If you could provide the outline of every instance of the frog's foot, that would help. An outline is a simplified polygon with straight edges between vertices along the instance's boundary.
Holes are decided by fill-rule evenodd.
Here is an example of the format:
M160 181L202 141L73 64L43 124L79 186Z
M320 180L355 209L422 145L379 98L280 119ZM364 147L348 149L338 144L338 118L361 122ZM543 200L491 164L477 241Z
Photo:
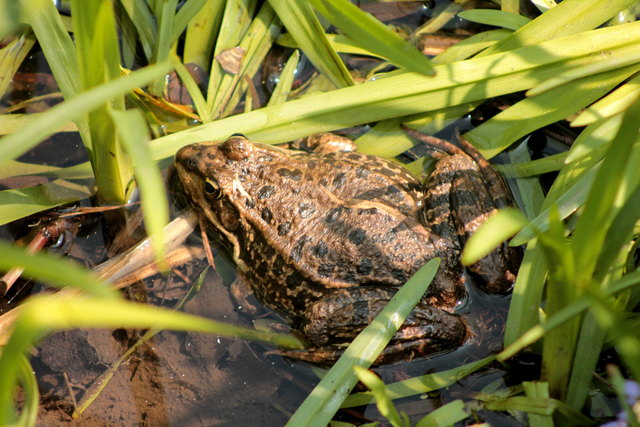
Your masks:
M352 288L334 290L310 305L307 309L300 329L305 337L320 354L319 359L327 359L331 348L335 353L336 346L350 342L374 319L394 295L396 290L392 289L361 286ZM414 309L392 339L391 347L403 353L398 358L406 358L409 353L422 356L457 348L466 340L469 334L467 326L460 317L421 302ZM385 353L384 361L391 359L394 352L390 350ZM308 355L303 360L311 360Z
M312 153L324 154L338 152L347 152L356 151L357 147L353 140L347 137L330 133L320 133L296 140L291 143L289 148Z

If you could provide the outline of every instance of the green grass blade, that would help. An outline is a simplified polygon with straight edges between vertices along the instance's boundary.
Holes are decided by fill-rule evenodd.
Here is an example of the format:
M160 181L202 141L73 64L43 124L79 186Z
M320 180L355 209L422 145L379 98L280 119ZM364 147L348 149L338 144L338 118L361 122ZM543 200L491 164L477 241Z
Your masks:
M85 162L80 164L64 168L51 166L27 163L16 161L10 161L5 164L0 172L0 180L8 177L27 176L38 176L54 178L83 179L92 178L93 174L89 162Z
M31 113L27 114L4 114L0 115L0 135L5 135L13 133L21 129L26 126L30 126L33 120L35 120L43 113ZM78 130L77 126L72 122L66 122L57 132L77 132Z
M227 76L230 83L228 92L221 91L218 95L223 101L223 110L222 115L226 116L231 114L240 101L242 94L247 90L246 79L253 79L260 68L272 45L280 30L277 21L275 13L269 4L265 4L260 10L240 43L240 47L245 50L240 69L237 75ZM250 101L251 91L248 91L245 103L245 108L248 109L253 106Z
M54 133L68 121L80 118L88 111L97 108L113 97L123 94L135 88L140 87L166 74L170 68L167 62L143 68L130 74L128 77L112 81L84 92L81 94L51 108L39 116L38 121L34 120L31 126L26 127L12 134L0 139L0 165L9 160L13 159L26 152L43 140Z
M87 2L80 0L71 0L72 18L82 89L86 90L120 77L120 59L119 43L113 6L110 2ZM92 143L88 151L90 159L95 175L100 197L109 203L124 203L126 199L126 187L132 176L130 161L121 148L108 108L124 109L124 94L118 94L101 106L88 112L91 139Z
M596 174L598 168L594 167L583 175L569 188L560 195L555 202L561 219L565 219L583 205L586 199ZM535 237L535 229L542 231L546 231L549 226L548 216L551 208L546 208L541 211L539 215L535 218L519 233L512 239L511 244L516 245L524 244ZM549 195L546 199L549 200Z
M471 236L466 243L461 256L461 262L466 266L473 264L488 254L506 240L514 235L525 226L528 222L524 216L519 210L512 208L507 208L499 211L488 218Z
M488 54L496 52L502 52L525 45L529 45L556 38L561 37L596 28L614 16L620 11L632 5L636 0L565 0L560 3L515 32L509 37L501 41L482 54Z
M76 94L80 89L80 76L73 43L62 22L57 10L52 2L47 0L21 0L23 12L32 28L45 54L48 64L52 70L58 84L65 97L70 97Z
M196 64L205 70L209 71L211 64L211 56L222 18L225 2L222 0L207 0L206 4L189 24L186 32L183 58L184 64L191 63Z
M16 72L35 43L34 37L28 37L25 33L0 49L0 97L4 97L6 92L9 87Z
M190 0L183 4L181 8L177 12L174 19L171 38L170 36L170 45L174 44L185 30L194 17L203 9L208 0Z
M121 111L111 110L111 114L124 147L131 157L137 184L140 190L145 228L151 239L156 261L161 271L167 271L169 267L165 259L166 251L163 230L164 226L169 222L169 208L163 179L160 171L151 158L148 142L149 138L145 120L140 111L136 110Z
M81 78L74 45L53 3L47 0L22 0L22 9L45 55L48 64L52 71L57 83L65 98L69 99L77 94L81 88ZM85 147L91 147L91 137L86 116L80 115L74 118ZM2 156L0 163L7 158Z
M534 160L522 161L506 164L494 165L496 169L504 176L512 178L524 178L531 177L554 171L560 170L567 161L568 153L566 152L550 155L546 157Z
M559 87L563 86L572 81L595 75L618 68L623 68L630 65L637 65L640 61L640 54L632 44L611 53L606 63L589 64L565 72L531 89L527 92L527 96L534 96Z
M27 359L23 356L18 360L17 373L18 379L23 391L24 400L23 402L22 413L17 421L16 426L25 427L35 426L36 424L39 407L39 400L40 396L39 392L37 379L33 368Z
M526 89L568 68L607 59L591 53L595 50L614 49L635 40L640 41L640 23L632 23L578 34L505 53L437 66L437 75L431 78L411 73L406 73L324 93L315 94L274 106L227 118L158 139L154 147L154 159L171 157L180 146L197 141L224 139L236 131L264 142L281 142L323 131L400 116L437 110ZM548 56L547 51L563 52L563 56ZM293 122L297 123L295 127L289 126Z
M522 209L528 219L534 218L540 211L544 202L545 195L538 178L529 177L527 178L519 177L515 180L518 191L518 204ZM517 163L521 166L526 163L531 164L531 159L529 153L527 144L523 142L516 148L508 153L511 164ZM561 169L559 163L556 169ZM540 171L535 174L540 174ZM557 159L551 159L552 161Z
M93 196L95 193L95 183L93 179L77 182L73 182L62 179L58 179L44 184L25 188L4 190L0 192L0 226L16 220L66 203L73 202Z
M555 90L542 93L522 100L464 135L468 139L489 158L506 148L520 138L540 128L563 119L598 99L637 70L639 66L635 65L567 82Z
M305 425L326 426L358 380L353 372L354 365L368 368L387 344L395 332L402 324L413 308L421 299L434 276L440 261L436 257L419 270L397 293L380 314L354 339L345 352L315 388L290 419L286 425L291 426L300 426Z
M432 64L436 65L449 63L460 60L466 59L470 57L512 34L512 31L501 29L497 29L475 34L450 47L443 52L432 59Z
M360 382L361 382L370 389L375 398L378 411L390 422L393 427L409 426L409 423L405 413L401 416L397 411L392 401L386 392L385 385L381 379L372 372L360 366L354 366L353 369L355 374Z
M522 383L523 388L527 397L530 397L534 399L546 399L550 398L548 387L548 384L544 382L527 382ZM540 414L529 412L527 415L529 423L532 427L554 427L553 419L550 415Z
M512 357L516 354L545 336L548 332L562 325L575 317L580 315L592 306L593 302L591 297L581 297L548 318L543 322L530 329L523 334L496 356L496 360L504 361ZM608 297L619 293L640 284L640 272L636 271L628 274L619 279L614 282L602 292L602 297Z
M517 341L526 332L538 324L540 316L540 310L547 271L544 258L537 239L532 239L528 244L521 263L515 283L505 328L504 343L505 349Z
M576 347L575 357L568 384L566 403L576 410L580 410L584 404L589 391L595 369L608 331L598 323L592 312L588 312L583 319Z
M482 368L495 360L495 356L490 356L480 360L474 361L458 367L449 370L416 377L386 385L386 389L388 394L391 399L396 399L413 396L441 389L447 387L474 372ZM360 392L352 394L347 397L342 405L343 408L355 407L370 404L373 400L373 396L371 392Z
M152 13L147 4L144 0L119 0L125 9L136 29L139 36L139 39L147 60L152 60L157 38L157 27L155 18Z
M198 85L183 63L173 54L170 57L170 61L180 79L187 90L191 98L196 111L202 122L206 123L211 121L211 119L206 101Z
M625 167L630 158L632 147L638 136L638 130L637 123L640 123L640 102L636 102L626 113L620 128L612 142L595 179L585 204L584 211L580 217L573 235L572 246L575 252L579 273L579 285L586 285L594 272L599 251L597 249L601 247L604 242L611 218L611 213L616 196L616 192L612 190L624 185Z
M609 94L588 107L573 120L570 125L575 127L588 125L602 119L611 117L624 111L631 106L640 95L640 75L637 75Z
M266 106L272 106L286 102L289 96L295 76L295 71L298 65L300 56L300 50L295 50L293 54L290 56L280 74L279 80Z
M371 15L363 11L353 4L346 0L311 0L314 8L334 25L347 35L372 52L389 59L394 64L413 72L429 75L434 75L433 68L428 58L421 53L416 48Z
M170 51L173 44L173 28L178 0L165 0L158 4L161 5L154 10L154 13L157 24L157 35L152 62L163 62L168 60ZM155 80L151 86L150 92L157 97L162 97L164 88L164 80Z
M465 403L459 399L450 402L434 410L418 421L415 425L417 427L430 427L449 426L462 421L471 415L465 411Z
M46 253L27 254L23 248L19 248L4 241L0 241L0 269L7 271L15 267L24 268L24 275L53 285L64 286L71 286L97 296L114 298L118 292L112 289L89 273L76 262Z
M224 71L216 57L226 50L234 48L238 46L252 22L251 17L253 16L255 7L255 0L231 0L227 2L222 19L221 25L214 51L214 58L211 66L208 86L207 101L211 117L218 117L223 108L223 104L228 96L229 88L232 85L234 76Z
M337 88L352 86L354 83L346 67L327 38L323 28L308 2L303 2L292 0L273 0L269 2L287 30L314 66L328 78Z
M16 373L23 356L33 345L38 340L51 330L75 327L136 328L155 328L185 330L264 341L290 348L301 348L301 343L294 336L262 332L182 313L143 304L127 302L117 298L85 297L53 295L55 296L37 296L22 305L10 339L0 355L0 369L3 374L0 378L0 423L4 425L13 421L13 394L15 386Z
M468 10L462 11L458 14L459 17L470 21L487 25L499 26L511 30L517 30L530 22L531 20L521 15L502 10L484 9L472 9Z

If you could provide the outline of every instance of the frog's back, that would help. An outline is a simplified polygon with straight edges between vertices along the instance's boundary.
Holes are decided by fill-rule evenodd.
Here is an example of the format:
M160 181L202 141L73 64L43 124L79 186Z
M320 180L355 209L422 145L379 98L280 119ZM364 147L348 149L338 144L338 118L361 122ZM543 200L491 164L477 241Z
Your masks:
M298 154L280 153L267 147L263 152L257 151L255 158L240 167L238 177L245 199L235 202L240 209L245 205L246 235L242 240L254 242L243 246L241 256L247 265L255 266L246 274L262 300L286 313L296 313L304 309L310 300L320 298L328 288L336 288L368 285L397 286L402 284L421 266L440 252L438 245L447 246L440 238L436 242L418 218L421 196L419 182L402 167L378 158L358 153Z

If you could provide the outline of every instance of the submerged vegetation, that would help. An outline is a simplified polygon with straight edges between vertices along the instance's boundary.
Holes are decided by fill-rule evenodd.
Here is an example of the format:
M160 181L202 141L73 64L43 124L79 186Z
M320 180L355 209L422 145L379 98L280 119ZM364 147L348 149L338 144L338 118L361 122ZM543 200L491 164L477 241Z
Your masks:
M398 297L356 341L291 418L291 425L328 424L338 409L376 402L380 411L394 425L405 425L407 419L393 408L393 399L439 390L494 361L506 363L523 350L541 354L541 371L537 381L524 382L499 393L487 393L468 403L457 399L419 420L420 425L452 424L470 416L478 409L510 412L533 425L593 423L589 409L598 395L617 395L631 425L637 424L634 404L625 401L625 385L640 381L640 337L637 332L640 274L637 270L637 224L640 217L640 101L640 29L634 0L532 0L527 13L519 9L520 1L502 0L498 9L465 9L471 2L438 3L430 20L404 38L400 27L387 25L345 0L278 1L232 0L72 0L70 17L59 13L50 0L1 1L0 92L4 97L17 70L36 42L42 49L64 100L43 112L21 115L8 108L0 117L0 179L30 175L48 177L44 184L0 191L0 224L4 224L89 196L103 204L126 204L136 186L140 188L146 228L161 268L166 250L163 228L170 217L159 165L166 165L178 148L192 142L223 139L236 132L266 143L280 143L316 133L369 124L356 139L360 151L392 158L413 146L399 126L404 123L428 133L438 132L487 100L514 93L526 95L463 135L489 159L514 145L500 171L517 184L520 208L501 211L476 234L464 251L464 262L471 263L506 238L526 249L513 294L501 352L470 364L385 386L356 365L367 369L393 333L385 318L402 319L423 293L435 266L428 265L398 293ZM65 290L55 295L33 297L0 318L0 423L34 425L39 403L37 385L28 361L29 348L52 330L79 327L173 328L265 340L292 348L301 344L291 336L259 332L125 300L116 291L75 263L44 254L30 255L8 242L0 242L0 266L4 271L21 265L29 276ZM59 131L77 131L88 154L89 162L65 168L32 165L15 159ZM415 46L424 34L432 33L456 18L500 27L476 32L429 60ZM523 140L533 132L560 121L573 126L577 135L569 150L531 161ZM265 57L275 45L292 48L269 96L255 89ZM346 68L342 54L376 58L376 65L358 74ZM304 55L318 71L300 88L295 80ZM169 82L177 78L189 96L185 106L168 94ZM605 350L618 365L603 370L598 361ZM348 395L358 378L373 391ZM558 175L544 191L538 177L553 171ZM14 400L15 384L22 386L24 398L18 411ZM423 159L406 166L420 174Z

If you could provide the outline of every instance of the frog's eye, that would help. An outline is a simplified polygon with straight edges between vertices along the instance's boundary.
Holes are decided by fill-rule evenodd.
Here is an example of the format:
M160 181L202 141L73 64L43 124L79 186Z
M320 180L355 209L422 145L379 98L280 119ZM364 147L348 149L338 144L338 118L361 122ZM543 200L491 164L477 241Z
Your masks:
M206 195L210 198L212 198L217 199L221 197L222 193L220 189L220 187L216 181L210 178L206 178L203 188Z

